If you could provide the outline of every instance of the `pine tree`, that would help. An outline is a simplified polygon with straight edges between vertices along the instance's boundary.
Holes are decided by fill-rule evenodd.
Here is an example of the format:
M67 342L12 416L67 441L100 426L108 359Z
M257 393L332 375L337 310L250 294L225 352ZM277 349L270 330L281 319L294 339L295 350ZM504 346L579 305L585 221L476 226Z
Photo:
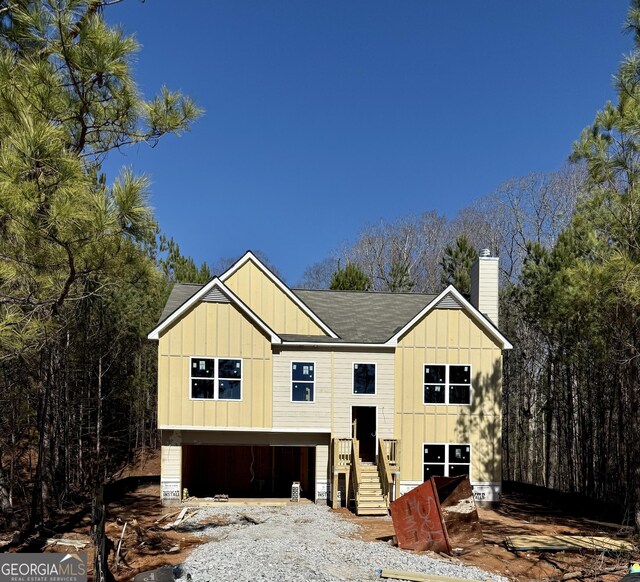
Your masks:
M468 297L471 292L471 267L473 262L478 256L477 250L475 250L465 235L460 235L452 245L446 245L441 262L442 272L442 277L441 281L444 286L453 285L459 292Z
M64 496L64 442L77 438L72 430L86 420L76 400L69 401L70 409L61 408L71 390L67 361L76 343L79 318L98 324L94 317L102 311L101 322L117 317L107 306L117 310L113 297L141 283L152 298L159 279L151 256L157 229L147 200L148 180L125 169L110 187L100 165L111 150L135 143L156 143L164 134L186 131L199 112L191 99L163 88L155 99L143 100L131 75L131 63L138 48L135 39L106 24L101 13L108 3L94 0L55 0L44 3L33 0L0 0L0 257L0 362L6 371L1 390L11 391L14 378L19 379L23 399L31 408L24 413L24 434L38 458L32 486L31 525L37 524ZM0 459L0 507L8 498ZM98 366L100 382L107 376L103 366ZM104 409L93 417L102 424ZM100 365L104 353L93 352ZM104 394L95 401L100 408L104 403ZM82 379L93 385L95 374Z
M338 263L338 268L333 275L331 280L330 289L335 290L369 291L371 287L371 280L355 263L347 262L343 270Z

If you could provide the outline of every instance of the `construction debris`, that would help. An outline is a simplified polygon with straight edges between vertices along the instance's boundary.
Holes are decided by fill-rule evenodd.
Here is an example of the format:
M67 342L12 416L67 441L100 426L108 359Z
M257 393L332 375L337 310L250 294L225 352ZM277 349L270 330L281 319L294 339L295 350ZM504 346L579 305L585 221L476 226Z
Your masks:
M214 495L213 500L215 502L228 502L229 498L230 497L226 494L217 494L219 495Z
M173 582L175 579L174 570L174 566L164 566L154 570L146 571L138 574L133 578L133 582Z
M635 546L629 542L623 541L608 537L594 536L564 535L517 535L513 536L506 536L505 541L507 548L512 551L583 551L585 550L599 552L631 552L635 550Z
M83 549L89 544L89 540L83 540L63 538L51 538L46 541L46 546L58 545L65 546L73 547L78 550Z
M434 575L423 573L397 570L384 569L380 571L380 576L383 578L404 580L408 580L414 582L474 582L473 580Z
M433 477L403 496L391 503L390 508L394 527L400 548L418 551L430 550L451 555L452 547L469 549L483 544L482 533L471 486L467 476L453 478L443 477Z
M115 560L116 570L119 566L121 549L127 525L127 523L125 520L124 524L120 538L118 543Z
M246 521L255 525L258 525L264 522L264 520L260 520L247 514L238 514L239 516L240 517Z

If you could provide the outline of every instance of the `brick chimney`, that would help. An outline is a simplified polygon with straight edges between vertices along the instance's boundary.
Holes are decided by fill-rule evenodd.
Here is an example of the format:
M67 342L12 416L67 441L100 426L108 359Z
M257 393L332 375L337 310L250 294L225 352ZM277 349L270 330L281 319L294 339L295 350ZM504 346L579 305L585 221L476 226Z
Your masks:
M472 264L471 273L471 304L491 320L496 327L498 326L498 290L499 268L499 257L492 257L489 249L482 249L479 253L478 259Z

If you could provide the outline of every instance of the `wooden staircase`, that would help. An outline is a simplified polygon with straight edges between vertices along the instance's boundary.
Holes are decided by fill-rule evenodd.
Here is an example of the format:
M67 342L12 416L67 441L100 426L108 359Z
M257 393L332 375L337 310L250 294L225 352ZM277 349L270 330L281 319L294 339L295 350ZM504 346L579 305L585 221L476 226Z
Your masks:
M332 493L332 506L335 510L341 505L338 496L339 481L343 475L347 507L353 507L357 515L387 515L390 502L399 496L400 470L398 461L399 457L399 440L378 438L377 464L371 463L363 463L360 457L358 440L354 438L333 438L332 464L333 470Z
M360 467L360 481L355 501L355 509L357 515L388 515L388 507L383 492L377 465L373 464L365 464L358 460Z

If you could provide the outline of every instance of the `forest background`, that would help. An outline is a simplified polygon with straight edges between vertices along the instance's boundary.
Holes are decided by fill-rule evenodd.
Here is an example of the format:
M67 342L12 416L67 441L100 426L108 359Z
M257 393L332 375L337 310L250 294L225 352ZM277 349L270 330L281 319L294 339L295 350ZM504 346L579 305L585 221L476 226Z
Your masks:
M234 258L222 258L211 268L182 255L176 242L162 235L148 203L148 180L125 169L110 187L101 167L111 151L136 143L154 144L166 134L185 132L201 113L190 98L164 88L151 100L142 99L130 71L137 43L103 21L103 3L85 0L49 3L0 0L0 509L0 528L35 529L66 507L86 500L97 486L110 479L137 456L158 447L155 414L156 346L145 338L157 320L174 281L203 283L230 264ZM640 402L640 0L633 0L627 24L636 48L621 64L616 77L618 100L605 105L574 145L572 160L561 171L512 179L449 219L435 210L369 226L323 261L308 267L300 287L350 286L385 292L436 292L449 282L468 294L470 264L482 247L501 258L501 328L514 346L504 358L504 478L582 494L624 506L629 522L640 522L640 431L634 418ZM348 269L355 277L339 276Z

